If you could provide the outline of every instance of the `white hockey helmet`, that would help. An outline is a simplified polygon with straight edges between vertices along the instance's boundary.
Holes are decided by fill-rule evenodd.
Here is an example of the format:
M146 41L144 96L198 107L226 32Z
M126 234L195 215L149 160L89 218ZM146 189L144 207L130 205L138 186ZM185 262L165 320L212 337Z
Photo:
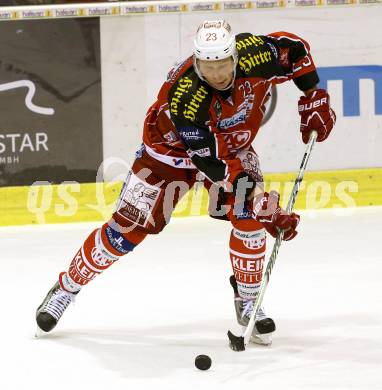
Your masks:
M204 80L197 63L197 60L210 61L216 61L232 57L234 61L234 73L235 71L238 57L237 53L235 36L228 22L224 20L205 20L199 25L194 41L194 67L196 72L201 79ZM226 89L230 88L233 83L226 88Z

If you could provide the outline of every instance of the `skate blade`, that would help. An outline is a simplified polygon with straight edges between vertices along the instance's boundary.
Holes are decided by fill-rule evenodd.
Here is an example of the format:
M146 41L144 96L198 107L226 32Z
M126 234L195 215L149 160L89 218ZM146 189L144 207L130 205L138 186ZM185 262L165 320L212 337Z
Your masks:
M272 333L267 333L269 334L260 334L252 335L250 339L250 342L255 344L267 346L271 346L272 342Z
M48 333L46 332L45 332L37 326L34 337L36 338L40 338L44 336L44 335Z

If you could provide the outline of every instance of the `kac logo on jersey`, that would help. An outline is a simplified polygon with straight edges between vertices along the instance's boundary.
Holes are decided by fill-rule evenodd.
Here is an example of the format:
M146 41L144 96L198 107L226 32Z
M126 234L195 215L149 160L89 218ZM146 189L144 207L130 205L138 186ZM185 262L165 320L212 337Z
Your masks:
M230 151L233 151L241 149L245 147L249 142L251 137L251 133L250 130L242 130L240 131L235 131L227 133L222 133L223 137L224 137L224 141Z
M365 79L372 80L374 84L374 107L375 115L382 115L382 66L378 65L361 65L357 66L349 66L321 67L317 69L320 79L320 88L327 89L328 81L335 80L342 80L343 104L343 117L349 117L360 116L360 80Z

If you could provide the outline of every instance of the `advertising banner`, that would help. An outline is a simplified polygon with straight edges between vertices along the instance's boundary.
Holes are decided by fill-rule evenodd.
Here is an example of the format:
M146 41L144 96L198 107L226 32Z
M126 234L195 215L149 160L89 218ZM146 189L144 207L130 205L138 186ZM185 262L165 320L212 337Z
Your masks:
M37 181L46 181L52 183L60 183L64 181L91 182L96 181L96 173L103 157L102 134L101 70L100 61L100 31L98 18L17 21L0 23L0 45L1 49L0 66L0 186L12 186L29 185Z

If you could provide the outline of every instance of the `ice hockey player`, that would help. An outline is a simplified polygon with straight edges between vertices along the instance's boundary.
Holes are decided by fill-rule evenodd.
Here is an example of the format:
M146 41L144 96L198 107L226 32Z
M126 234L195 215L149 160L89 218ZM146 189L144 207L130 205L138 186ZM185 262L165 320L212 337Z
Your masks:
M266 247L266 231L275 238L278 228L285 231L284 240L292 240L296 235L299 216L294 213L289 215L279 206L279 193L265 193L257 154L251 145L259 130L273 85L290 80L304 93L298 102L298 109L301 119L300 130L303 142L307 143L312 129L318 132L317 142L324 141L329 135L336 121L336 116L330 105L328 92L317 87L319 80L308 43L292 33L278 32L267 35L254 35L250 33L234 34L229 24L224 20L205 21L199 26L194 41L194 53L170 71L158 94L157 100L148 110L143 129L143 142L125 182L112 218L89 235L72 260L67 271L62 273L37 310L36 317L38 327L47 333L53 329L76 294L88 283L119 259L141 244L147 235L160 233L169 221L172 212L178 201L195 182L197 173L205 175L204 184L209 191L211 216L231 222L232 229L229 241L229 254L233 270L230 281L234 291L234 301L238 323L247 325L261 281ZM274 321L261 309L258 313L252 338L254 342L269 343L269 336L275 329Z

